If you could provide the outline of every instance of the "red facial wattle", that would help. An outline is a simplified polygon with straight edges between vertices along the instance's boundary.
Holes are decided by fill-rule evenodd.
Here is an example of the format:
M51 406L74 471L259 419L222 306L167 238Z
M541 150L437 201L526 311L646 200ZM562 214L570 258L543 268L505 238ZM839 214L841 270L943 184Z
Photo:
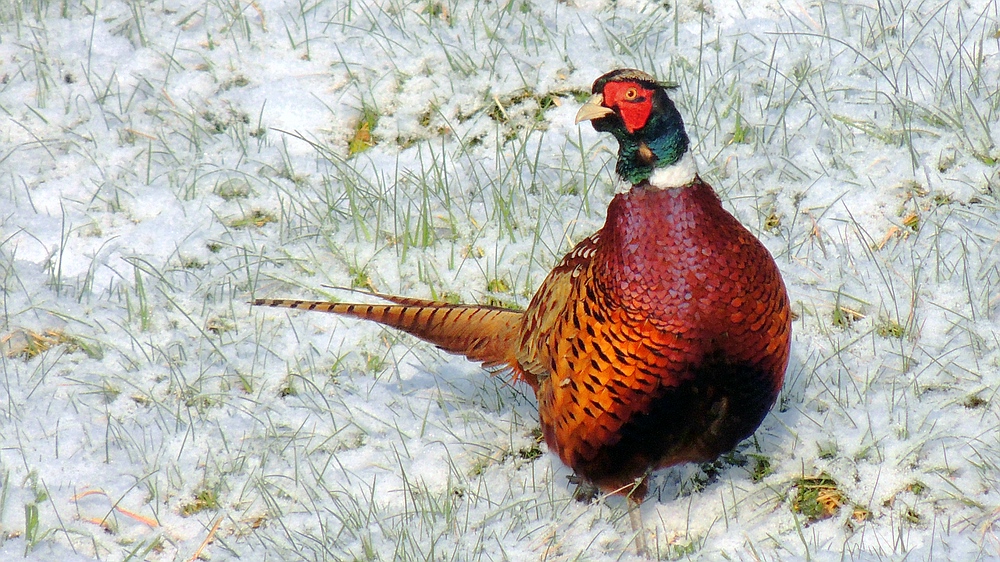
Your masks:
M604 104L610 108L617 108L626 128L629 133L634 133L645 126L649 118L652 108L653 91L645 88L634 82L610 82L605 85L604 92Z

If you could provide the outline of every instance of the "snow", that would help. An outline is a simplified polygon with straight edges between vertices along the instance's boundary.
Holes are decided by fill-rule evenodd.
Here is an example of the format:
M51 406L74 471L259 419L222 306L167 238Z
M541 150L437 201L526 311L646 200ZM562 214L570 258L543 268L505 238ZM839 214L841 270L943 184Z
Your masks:
M1000 6L993 0L960 3L712 1L260 1L60 2L17 0L0 4L0 280L0 559L70 560L181 559L635 559L624 501L612 497L587 505L574 502L569 470L536 442L537 414L529 391L419 342L375 326L317 314L250 309L251 297L355 297L326 286L524 306L555 261L599 226L615 186L612 140L572 121L594 78L615 67L637 67L678 85L671 93L689 128L697 167L731 211L767 244L782 270L796 313L792 358L779 404L732 461L659 471L642 511L650 542L660 558L708 560L1000 560L1000 204ZM800 479L824 474L838 483L840 510L814 522L792 509ZM365 110L377 115L374 147L353 155L347 149Z

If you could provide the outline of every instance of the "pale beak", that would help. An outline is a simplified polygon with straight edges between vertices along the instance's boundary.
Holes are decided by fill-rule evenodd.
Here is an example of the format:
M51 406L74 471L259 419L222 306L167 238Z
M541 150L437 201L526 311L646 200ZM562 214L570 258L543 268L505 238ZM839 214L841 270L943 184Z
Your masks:
M603 106L603 94L594 94L580 109L577 114L574 122L578 124L583 121L601 118L614 113L613 110Z

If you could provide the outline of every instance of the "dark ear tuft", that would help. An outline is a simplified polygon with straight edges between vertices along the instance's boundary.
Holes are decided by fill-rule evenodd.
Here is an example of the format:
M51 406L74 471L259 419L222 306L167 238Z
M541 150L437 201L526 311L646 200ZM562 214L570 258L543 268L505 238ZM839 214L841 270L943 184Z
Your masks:
M614 70L603 75L596 80L593 85L592 93L601 93L608 82L617 81L634 81L651 88L663 87L654 77L647 73L637 69L629 69L627 68Z
M639 144L636 156L641 164L645 166L655 166L658 160L657 156L653 152L645 141L644 141Z

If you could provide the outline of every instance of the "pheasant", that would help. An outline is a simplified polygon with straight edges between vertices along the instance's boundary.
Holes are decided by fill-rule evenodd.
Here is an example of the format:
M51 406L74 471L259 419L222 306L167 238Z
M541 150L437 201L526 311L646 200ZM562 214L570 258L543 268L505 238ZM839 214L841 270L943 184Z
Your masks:
M791 329L790 305L779 270L766 248L724 208L712 188L698 176L682 119L663 86L641 70L621 69L603 75L593 84L593 95L580 109L575 121L590 121L597 131L611 133L620 143L616 171L624 181L609 205L605 226L575 246L548 275L524 312L487 306L465 305L378 294L391 304L358 304L258 298L253 305L315 310L373 321L390 326L492 368L509 368L536 393L540 423L547 446L580 477L603 491L627 496L637 505L647 492L646 477L651 471L681 463L712 461L754 432L777 398L789 358ZM631 509L633 526L641 528L636 509ZM643 550L639 532L636 545Z

